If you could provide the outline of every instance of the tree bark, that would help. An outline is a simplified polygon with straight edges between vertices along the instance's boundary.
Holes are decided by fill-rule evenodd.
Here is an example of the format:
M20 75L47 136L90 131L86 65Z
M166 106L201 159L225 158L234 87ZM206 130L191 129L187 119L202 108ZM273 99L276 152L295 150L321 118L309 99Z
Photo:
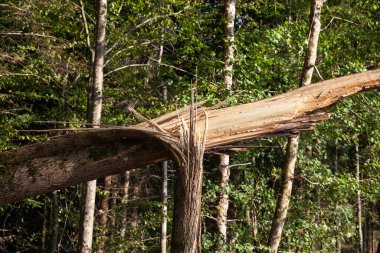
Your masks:
M127 226L127 205L129 196L128 194L129 190L130 178L130 171L126 171L125 173L124 171L124 175L123 182L124 180L123 187L122 206L122 218L121 223L120 236L124 237L126 232Z
M93 65L91 68L92 80L93 83L90 86L90 102L88 106L90 107L88 120L92 128L97 128L100 126L102 105L103 81L103 71L105 52L105 41L107 17L107 0L97 0L96 5L97 16L96 20L95 41L95 45ZM83 253L92 251L93 227L95 207L96 187L96 180L93 180L86 183L86 189L84 199L84 217L80 220L83 220L83 235L79 237L83 240L79 242L80 251Z
M99 225L104 229L106 228L108 219L109 204L110 198L110 194L112 183L112 176L106 176L104 179L104 189L103 187L104 194L103 192L104 195L101 202L101 214L99 220Z
M335 147L334 158L332 170L332 174L334 175L338 174L338 163L339 159L338 152L338 140L336 137L335 141L334 146ZM339 253L341 252L342 245L341 244L341 239L339 235L338 231L336 231L337 233L335 237L336 239L336 252ZM335 208L337 208L337 204L335 204Z
M83 129L78 133L59 136L47 141L26 146L12 151L0 152L0 205L70 186L75 184L159 162L172 158L178 162L181 158L180 154L183 145L179 144L179 134L178 115L188 120L188 114L184 108L150 121L159 125L167 134L147 128L147 123L142 123L134 127L97 129ZM374 70L358 74L350 75L306 86L290 92L253 103L220 109L204 109L207 114L208 123L206 151L210 151L218 146L254 138L278 135L288 136L291 131L298 131L302 129L312 129L315 123L328 118L328 113L320 111L337 102L344 97L380 87L380 70ZM198 132L202 133L206 115L198 115Z
M58 200L57 191L53 191L52 194L52 209L51 228L51 238L49 248L49 252L55 252L57 251L58 231Z
M109 224L111 228L115 228L117 227L116 218L117 203L118 197L118 193L119 191L117 187L118 183L118 176L112 176L111 180L110 199L110 207L109 214L110 220ZM113 240L115 232L115 230L114 229L110 229L112 230L110 234L109 235L109 239L112 240Z
M356 163L355 161L356 167L356 174L357 194L357 224L359 241L358 244L359 247L358 252L360 253L364 253L363 233L362 216L362 203L361 199L360 182L360 161L359 150L359 146L357 143L355 146L355 151Z
M236 0L224 0L224 7L225 19L224 24L225 38L224 61L224 84L227 90L231 92L233 84L233 73L234 51L234 42L235 38L234 33L234 23L236 12ZM219 174L220 196L218 205L217 210L217 218L216 218L219 236L220 240L225 243L227 239L227 222L228 202L229 200L226 191L228 184L230 174L229 163L229 154L220 154Z
M90 121L94 126L100 126L103 95L103 75L104 77L103 69L105 58L105 49L106 43L105 38L106 34L107 12L107 0L97 0L97 16L96 20L95 41L95 57L94 62L93 85L91 91L91 110Z
M311 0L310 21L310 28L308 40L308 48L303 67L303 73L301 78L300 87L305 86L310 84L312 80L313 73L316 66L315 66L317 55L317 50L319 38L321 27L321 11L325 0Z
M227 214L229 201L229 197L227 193L226 192L228 184L228 180L230 175L229 160L229 155L225 154L221 154L220 156L219 154L220 159L219 168L218 167L219 172L220 182L220 193L219 202L217 208L217 225L220 239L225 242L226 242L227 236Z
M166 253L167 251L167 219L168 211L167 207L168 197L168 161L164 161L162 164L162 210L161 231L161 253Z
M84 253L88 253L92 252L93 233L94 217L95 208L96 186L96 180L93 180L86 183L85 190L84 194L85 194L83 210L83 222L81 234L82 234L80 238L83 239L79 242L80 252Z
M47 224L47 209L46 205L44 205L43 220L41 234L41 252L46 252L46 240Z
M283 178L281 192L279 196L275 213L272 223L272 226L269 239L269 246L271 250L271 253L277 253L280 242L283 227L287 214L290 200L294 174L294 172L297 156L299 139L300 137L299 132L288 138L288 145L286 158L287 160L283 173ZM310 30L309 34L307 54L305 58L303 70L300 81L300 87L305 86L311 83L313 71L314 71L317 54L317 48L321 24L320 18L322 6L323 6L324 0L311 0L310 19Z
M201 211L202 178L203 170L203 166L200 164L191 166L177 170L177 180L175 188L173 222L173 229L171 243L171 251L174 253L200 253L201 251L200 247Z
M97 251L98 253L102 253L103 251L104 246L106 238L107 223L108 219L109 206L110 198L110 194L112 183L112 176L106 176L104 179L104 184L103 195L101 203L101 214L99 220L99 224L101 228L101 232L102 236L99 239L98 249Z
M168 210L167 206L168 198L168 161L164 161L162 164L162 207L161 230L161 236L160 240L161 246L161 253L166 253L167 251L167 222ZM163 32L164 28L162 28L161 33L159 51L158 64L161 64L162 60L163 52ZM162 97L166 107L167 104L168 96L168 88L164 79L163 83L162 92L163 96ZM158 77L160 77L160 73L158 70Z
M225 37L224 60L224 82L226 86L227 90L231 91L233 83L233 74L234 52L234 42L235 38L234 31L234 26L236 11L236 0L224 0L225 14L225 23L224 27L225 33Z
M297 152L299 140L299 136L298 134L288 139L287 149L286 153L287 161L284 168L282 176L282 186L280 195L278 200L274 217L272 221L272 225L270 237L269 241L269 245L271 250L270 252L277 252L281 239L281 235L287 214L290 200L293 182L295 163L296 165Z

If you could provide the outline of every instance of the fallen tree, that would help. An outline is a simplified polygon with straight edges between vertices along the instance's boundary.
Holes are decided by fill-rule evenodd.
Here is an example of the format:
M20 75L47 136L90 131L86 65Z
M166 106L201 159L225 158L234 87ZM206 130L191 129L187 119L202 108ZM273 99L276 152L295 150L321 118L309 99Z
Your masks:
M123 128L88 129L10 151L0 153L0 205L44 193L79 183L162 161L171 158L182 164L186 162L183 152L184 148L179 140L181 123L179 118L189 122L190 114L189 109L185 108L133 127ZM260 137L279 135L288 135L295 131L312 129L317 122L328 118L329 114L324 109L337 102L344 97L380 87L380 69L346 76L317 83L257 102L222 109L204 108L198 108L196 118L198 135L203 138L205 121L208 120L206 150L230 143Z

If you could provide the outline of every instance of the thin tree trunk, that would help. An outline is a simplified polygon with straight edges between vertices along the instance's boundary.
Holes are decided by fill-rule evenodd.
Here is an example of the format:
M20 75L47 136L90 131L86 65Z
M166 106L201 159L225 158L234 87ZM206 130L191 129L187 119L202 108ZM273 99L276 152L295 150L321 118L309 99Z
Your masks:
M111 198L110 203L111 210L109 211L110 221L111 232L109 238L112 240L114 237L114 232L117 225L116 220L117 201L118 195L118 191L117 186L119 181L117 176L112 176L112 183L110 191ZM112 187L113 185L113 189Z
M227 193L226 192L228 184L229 176L230 176L229 159L229 155L225 154L220 154L219 156L220 160L219 167L218 166L220 183L220 191L219 202L217 208L217 225L219 234L219 238L223 241L226 242L227 236L227 214L229 201L229 197Z
M270 235L269 244L271 251L269 252L273 253L277 252L280 242L283 228L287 214L290 200L293 182L294 172L296 162L297 152L299 140L299 135L297 135L288 139L287 149L286 153L287 161L284 168L282 176L282 185L281 192L278 199L275 214L272 223L271 233Z
M162 164L162 210L161 231L161 253L166 253L167 251L167 218L168 212L167 208L168 194L168 163L169 162L165 161Z
M85 194L84 198L83 215L83 222L81 234L81 241L79 241L80 252L83 253L88 253L92 252L92 246L94 218L95 207L96 187L96 180L93 180L86 183L85 188L84 194Z
M234 32L234 23L236 12L236 0L225 0L224 3L225 20L224 23L225 39L224 58L224 84L228 91L231 92L233 84L233 73L234 51L234 46L233 44L235 39ZM227 238L227 218L228 206L229 198L226 192L228 185L230 173L229 164L229 154L220 154L220 161L218 169L219 175L220 194L219 201L217 209L217 216L216 220L217 224L219 237L225 246Z
M112 176L106 176L104 179L104 185L103 192L104 190L104 195L101 202L101 214L99 220L99 225L100 225L102 229L106 229L108 219L108 215L110 198L110 194L112 183Z
M257 234L258 233L257 226L257 216L256 214L254 204L252 211L251 209L248 205L245 210L245 214L246 220L248 225L252 227L251 232L252 237L254 240L254 245L257 246L257 239L258 241Z
M132 190L133 188L132 200L134 204L133 207L132 205L131 212L131 217L130 224L131 228L136 229L138 225L139 221L138 207L135 204L136 203L135 201L141 197L141 182L140 175L139 175L134 178L136 179L132 181L133 183L133 185ZM138 171L136 174L139 173Z
M236 13L236 0L224 0L225 14L225 28L224 26L225 34L224 69L224 82L226 86L227 90L231 91L233 83L233 73L234 51L234 46L233 44L235 39L234 24L235 17Z
M321 11L325 0L311 0L310 21L310 27L308 41L308 48L303 67L303 71L301 79L300 86L305 86L310 84L311 82L315 66L317 55L317 51L319 36L321 28Z
M338 173L338 163L339 159L338 154L338 139L335 139L335 147L334 158L334 162L332 170L333 175L337 175ZM336 252L339 253L341 252L341 246L342 248L341 241L341 240L339 236L339 233L337 233L335 237L336 239ZM335 204L335 207L337 207L337 204Z
M358 252L360 253L364 253L363 242L363 232L362 227L363 229L362 222L362 203L361 199L360 182L360 166L359 149L359 145L357 144L355 145L356 165L356 173L357 193L357 217L358 223L357 228L358 226L359 247Z
M92 127L95 128L99 127L101 118L103 85L103 69L105 53L105 43L106 27L107 17L106 19L107 11L107 0L98 0L96 4L97 14L96 22L94 60L92 70L93 70L92 83L90 87L90 110L88 116L89 116L88 120ZM95 207L96 187L96 179L88 182L87 181L85 194L84 209L83 216L84 214L82 229L83 227L83 234L80 238L83 240L79 242L80 251L83 253L92 252L93 228Z
M104 194L101 203L101 214L99 220L99 224L101 228L101 232L102 236L100 238L97 253L102 253L103 251L104 246L106 238L106 234L108 217L109 208L110 196L110 192L112 184L112 176L106 176L104 179Z
M375 228L376 218L375 219L376 216L375 203L371 202L369 202L369 208L367 216L367 222L368 226L367 231L368 229L368 234L367 247L368 253L376 253L377 242L375 234L376 232Z
M41 238L41 252L46 252L46 238L47 226L46 228L47 224L47 218L46 220L47 214L47 208L45 204L44 206L43 221L42 225Z
M287 160L284 169L282 179L282 187L280 190L280 194L277 203L275 214L272 222L272 226L269 239L269 246L271 250L271 253L277 253L279 245L281 240L281 236L290 201L295 167L297 156L299 139L300 137L298 132L293 136L288 138L288 141L286 157ZM308 48L304 63L303 71L300 82L300 86L305 86L311 83L313 71L314 71L317 54L317 48L321 24L320 17L324 0L312 0L310 15L310 29L308 41Z
M168 161L164 161L162 164L162 208L161 231L161 236L160 240L161 246L161 253L166 253L167 251L167 222L168 210L167 206L168 198ZM161 29L160 44L159 49L158 64L161 64L163 55L163 32L164 28ZM163 80L163 84L162 93L163 94L162 98L166 106L168 98L168 88L165 82L165 80ZM160 71L158 71L158 78L160 78ZM161 0L161 4L162 6L162 2Z
M128 195L130 180L130 171L126 171L125 173L124 171L124 176L123 181L124 179L123 188L122 205L122 209L123 211L121 223L120 236L124 237L126 232L127 226L127 207L128 199L129 195Z
M55 252L57 251L58 231L58 204L57 191L53 191L52 194L52 212L51 231L51 238L49 248L49 252Z

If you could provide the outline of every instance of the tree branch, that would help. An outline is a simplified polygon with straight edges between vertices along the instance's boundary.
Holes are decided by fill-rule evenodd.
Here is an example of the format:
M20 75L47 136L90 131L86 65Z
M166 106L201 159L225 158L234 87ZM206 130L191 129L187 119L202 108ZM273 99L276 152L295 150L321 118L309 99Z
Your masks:
M50 35L49 35L34 33L27 33L20 31L0 31L0 36L25 36L40 37L56 39L58 38Z
M338 17L334 16L335 17L332 17L328 24L323 28L320 30L322 31L326 29L332 24L335 19L345 21L352 24L359 25L358 23L354 22L353 21Z
M82 0L80 0L81 7L80 5L82 15L83 23L85 30L87 46L91 53L91 56L93 59L94 55L94 49L91 45L91 42L89 32L88 23L86 17L85 11L84 9L84 5Z
M105 77L113 73L127 68L136 67L141 67L150 66L153 64L129 64L131 65L126 65L112 70L104 74L104 78Z

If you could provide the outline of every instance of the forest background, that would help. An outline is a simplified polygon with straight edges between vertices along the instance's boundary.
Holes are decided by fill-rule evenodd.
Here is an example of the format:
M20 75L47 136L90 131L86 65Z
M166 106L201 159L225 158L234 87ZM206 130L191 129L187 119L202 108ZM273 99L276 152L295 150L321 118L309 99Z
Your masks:
M225 22L223 1L131 1L115 0L108 3L106 50L102 120L102 126L127 126L136 124L140 120L120 105L127 101L138 112L149 119L189 104L191 84L197 82L197 101L206 100L211 105L227 99L229 105L255 101L298 88L306 51L309 28L310 1L239 1L236 5L233 80L232 90L224 85ZM318 125L316 130L302 133L294 181L294 188L280 246L280 252L326 252L355 251L359 246L359 230L363 232L363 252L375 252L380 238L380 172L379 91L373 91L347 99L333 106L331 119ZM86 126L87 102L90 56L84 19L85 16L92 41L96 17L94 1L41 1L33 0L21 1L1 0L0 5L0 150L6 150L47 139L63 133L24 131ZM227 189L230 204L227 225L227 241L221 240L215 220L221 191L218 176L219 155L210 153L205 155L202 209L202 251L267 252L272 220L281 183L281 171L284 166L286 139L278 138L259 139L244 143L244 152L224 151L230 154L231 177ZM132 170L127 181L125 175L114 176L111 186L105 189L100 179L97 196L94 251L117 252L160 252L160 227L162 215L161 188L161 165ZM324 4L316 65L313 82L358 72L380 68L380 4L375 1L329 0ZM77 249L82 188L75 186L66 189L0 207L1 232L0 245L2 250L10 252L21 250L32 252L73 252ZM171 230L171 214L176 165L169 162L168 199L168 229ZM110 196L106 227L97 222L105 210L100 204L104 196ZM358 216L358 206L362 214Z

